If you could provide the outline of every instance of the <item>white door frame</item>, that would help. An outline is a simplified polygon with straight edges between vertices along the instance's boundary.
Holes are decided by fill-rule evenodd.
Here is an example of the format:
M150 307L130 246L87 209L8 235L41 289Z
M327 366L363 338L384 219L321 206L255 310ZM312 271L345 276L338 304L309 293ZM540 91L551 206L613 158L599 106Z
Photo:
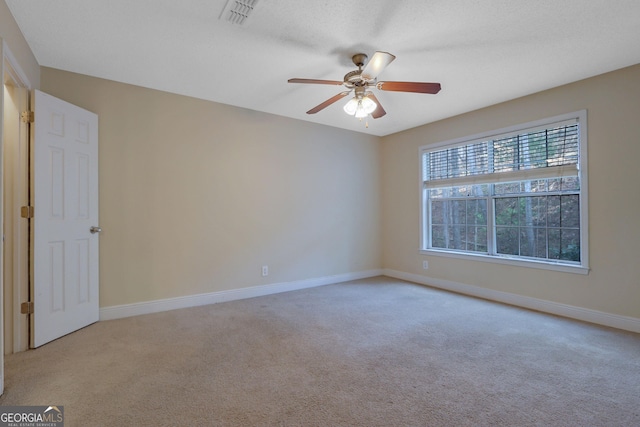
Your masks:
M28 317L20 313L20 304L28 300L29 284L28 280L30 267L28 262L29 246L29 238L26 221L16 214L19 206L29 204L28 195L29 182L28 173L29 130L27 124L17 123L7 123L6 126L24 126L20 135L21 139L19 150L14 158L8 160L13 162L15 195L13 199L14 211L12 227L13 231L13 244L11 248L13 255L13 282L5 285L13 287L13 344L12 353L23 351L29 349L29 321ZM4 80L5 84L9 81L14 87L23 88L26 92L23 108L28 110L30 85L9 50L5 47L5 63Z
M28 320L26 316L20 314L20 308L21 299L25 297L19 281L9 284L3 283L3 273L0 262L0 394L4 389L4 304L3 300L5 285L13 287L14 300L12 304L13 310L13 352L28 347L28 333L25 337L20 331L28 330ZM4 40L0 39L0 55L2 59L0 66L3 85L8 83L16 87L31 89L31 84ZM4 122L4 87L0 100L0 159L4 148L4 126L8 125ZM4 197L2 183L4 171L0 160L0 214L2 216L2 201ZM20 250L16 251L15 247L11 249L16 257L24 257ZM4 259L3 245L0 245L0 261ZM27 249L29 243L28 236L22 236L26 241ZM28 186L28 182L21 182L19 186ZM14 238L14 245L19 240Z

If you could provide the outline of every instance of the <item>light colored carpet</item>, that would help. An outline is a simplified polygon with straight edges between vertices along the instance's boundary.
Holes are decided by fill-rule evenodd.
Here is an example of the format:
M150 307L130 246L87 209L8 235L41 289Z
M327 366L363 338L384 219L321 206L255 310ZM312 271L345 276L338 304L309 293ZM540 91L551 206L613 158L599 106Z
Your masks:
M0 405L64 405L67 426L491 426L640 426L640 335L564 319L382 277L250 299L98 323L32 351L6 357L6 389Z

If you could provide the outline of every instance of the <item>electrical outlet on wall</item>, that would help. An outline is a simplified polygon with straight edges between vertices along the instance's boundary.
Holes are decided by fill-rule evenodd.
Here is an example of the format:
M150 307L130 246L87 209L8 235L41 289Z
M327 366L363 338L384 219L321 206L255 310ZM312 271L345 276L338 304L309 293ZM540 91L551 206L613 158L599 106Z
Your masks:
M429 265L427 260L423 260L423 269L426 270L429 268Z
M268 265L264 265L262 266L261 275L264 277L268 276L269 272L269 270Z

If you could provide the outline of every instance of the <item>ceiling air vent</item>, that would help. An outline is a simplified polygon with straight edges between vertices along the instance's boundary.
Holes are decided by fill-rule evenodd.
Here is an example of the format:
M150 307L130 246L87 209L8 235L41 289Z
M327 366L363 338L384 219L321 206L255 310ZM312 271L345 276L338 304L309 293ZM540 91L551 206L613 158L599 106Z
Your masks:
M220 16L220 19L227 21L233 24L244 25L258 2L258 0L228 0L226 5Z

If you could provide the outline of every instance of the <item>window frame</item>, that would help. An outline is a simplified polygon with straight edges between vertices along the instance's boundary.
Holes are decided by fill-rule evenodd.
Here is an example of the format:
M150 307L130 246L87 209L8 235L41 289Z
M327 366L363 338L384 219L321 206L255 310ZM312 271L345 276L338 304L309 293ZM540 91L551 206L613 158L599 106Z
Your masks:
M419 253L425 255L431 255L457 259L462 259L531 268L535 268L572 273L589 274L588 205L588 174L587 167L588 163L587 150L587 110L578 111L472 135L421 146L418 151L419 175L420 225L420 240ZM558 260L527 258L491 253L477 253L440 248L433 248L429 247L431 241L430 204L427 195L428 189L423 180L423 163L424 153L481 142L511 134L519 134L542 128L547 128L564 121L574 120L578 123L579 147L579 156L577 165L577 172L580 182L579 198L580 216L580 243L581 259L580 263L575 263ZM488 199L487 212L488 245L495 245L495 223L494 206L495 195L490 195Z

